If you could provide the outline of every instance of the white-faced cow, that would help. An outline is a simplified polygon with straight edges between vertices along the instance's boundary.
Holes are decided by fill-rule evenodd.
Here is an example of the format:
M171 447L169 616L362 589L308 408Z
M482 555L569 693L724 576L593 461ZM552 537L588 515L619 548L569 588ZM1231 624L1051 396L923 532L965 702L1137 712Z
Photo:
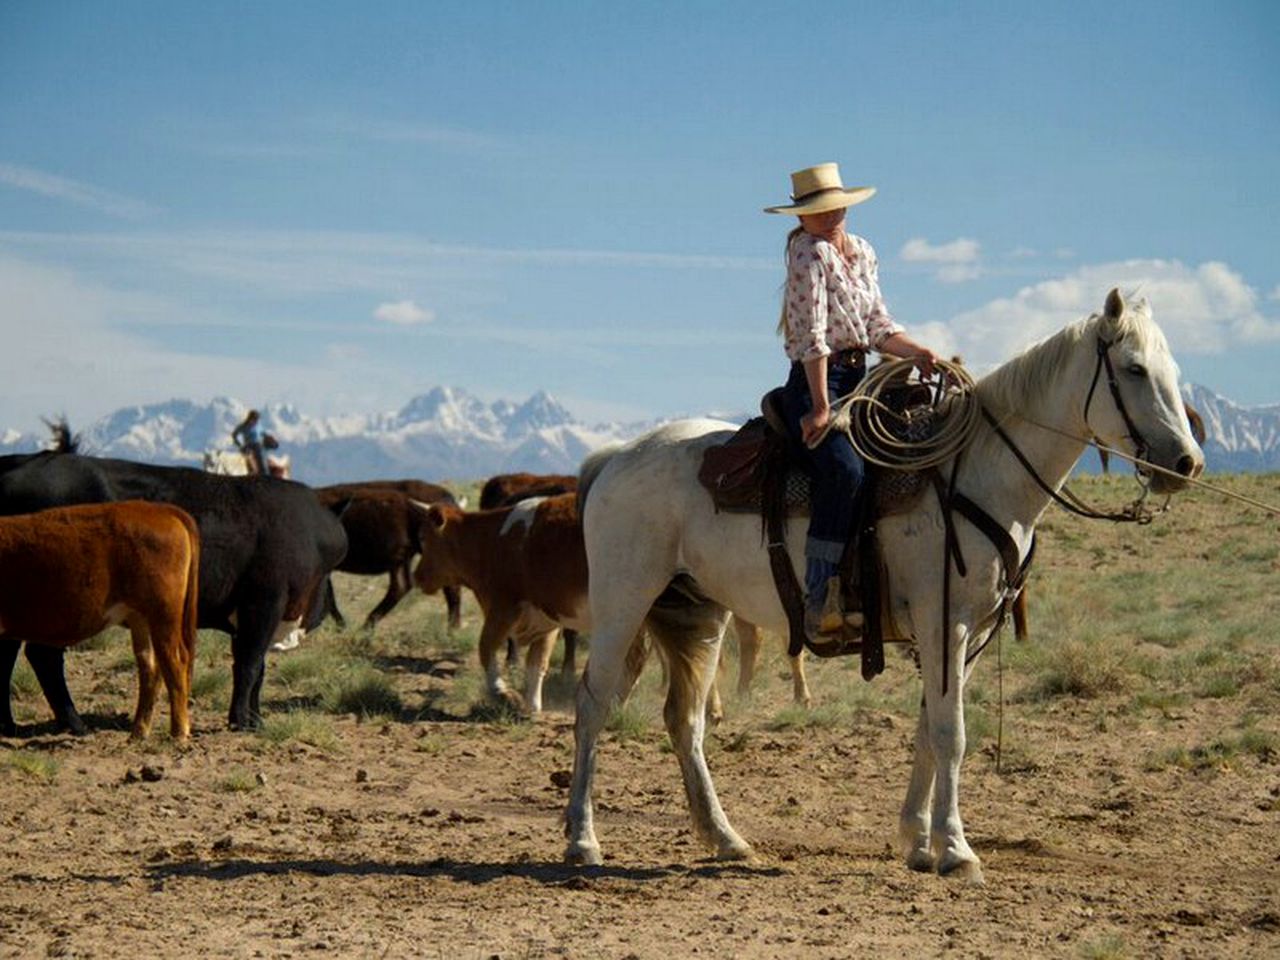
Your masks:
M71 646L114 624L124 623L131 633L140 684L131 735L142 739L149 731L157 693L157 667L169 694L171 735L178 740L190 737L188 704L196 638L199 538L195 522L186 512L170 505L132 501L58 508L27 515L0 518L0 636L61 648ZM9 707L6 670L6 695L0 699L0 731L9 736L17 733Z
M299 625L312 626L326 576L346 552L346 537L336 517L321 505L312 490L299 484L270 477L223 477L188 468L167 467L67 454L47 453L0 457L0 514L11 515L64 505L138 499L175 504L192 515L200 530L199 627L222 630L232 635L233 686L228 722L235 729L256 728L261 722L260 698L267 646ZM86 730L67 692L60 649L29 645L25 652L60 723L79 733ZM16 642L0 641L0 682L0 699L7 705L8 682L17 653Z
M492 476L483 486L479 500L479 509L483 510L513 506L525 499L553 496L577 491L577 477L570 475L538 474L519 472ZM576 676L576 656L579 637L577 631L566 628L561 631L564 641L564 656L561 669L562 678L570 681ZM507 662L514 665L517 658L517 647L513 639L508 639Z

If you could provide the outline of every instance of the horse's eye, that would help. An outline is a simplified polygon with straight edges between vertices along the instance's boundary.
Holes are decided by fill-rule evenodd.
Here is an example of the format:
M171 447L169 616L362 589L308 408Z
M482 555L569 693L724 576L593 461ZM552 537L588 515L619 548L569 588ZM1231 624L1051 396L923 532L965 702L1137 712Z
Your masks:
M1147 369L1142 365L1138 363L1133 363L1128 366L1127 371L1130 374L1136 377L1145 377L1147 374Z

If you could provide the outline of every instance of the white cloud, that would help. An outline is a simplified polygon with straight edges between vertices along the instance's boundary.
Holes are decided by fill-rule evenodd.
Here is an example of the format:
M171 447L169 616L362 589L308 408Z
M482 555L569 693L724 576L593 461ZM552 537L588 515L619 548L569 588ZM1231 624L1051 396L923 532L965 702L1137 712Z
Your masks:
M981 274L980 257L980 246L978 242L967 238L959 238L948 243L934 245L923 238L912 238L905 243L900 252L901 259L906 262L930 264L938 267L934 277L942 283L959 283L974 279Z
M0 182L14 188L24 190L92 209L121 219L137 220L145 218L155 213L155 208L141 201L110 192L88 184L25 167L0 163Z
M1280 285L1278 285L1272 289L1267 298L1269 300L1276 301L1280 300Z
M432 322L435 318L434 312L424 309L411 300L387 302L381 304L374 310L373 315L375 319L395 325L404 326L410 326Z
M183 311L185 305L154 296L126 293L87 281L68 269L35 264L0 254L0 288L6 292L0 307L0 337L7 346L0 354L0 381L6 385L0 400L0 426L39 431L40 417L66 412L75 427L122 406L151 402L168 397L203 399L216 395L248 396L258 403L288 400L327 412L342 408L343 398L353 387L350 373L342 368L323 369L281 358L213 355L166 347L127 329L132 324L149 325ZM377 383L393 395L409 388L395 382L395 371L381 371Z
M1174 260L1135 260L1084 266L1067 275L1025 287L1011 297L997 299L952 318L947 324L960 351L977 370L1004 360L1074 320L1101 309L1108 291L1113 287L1145 297L1151 304L1154 318L1163 329L1175 354L1210 354L1261 341L1280 340L1280 317L1264 315L1259 309L1259 294L1225 263L1211 261L1193 267Z

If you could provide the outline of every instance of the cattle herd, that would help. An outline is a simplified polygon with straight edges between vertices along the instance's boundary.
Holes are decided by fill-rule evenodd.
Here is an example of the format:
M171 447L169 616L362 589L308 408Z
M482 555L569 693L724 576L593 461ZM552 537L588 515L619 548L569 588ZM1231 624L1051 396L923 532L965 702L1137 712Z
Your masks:
M585 556L572 495L553 497L545 509L524 496L572 491L576 478L513 474L493 478L485 488L482 513L468 515L446 488L417 480L370 481L317 488L270 476L227 476L190 468L161 466L53 451L0 457L0 736L17 733L9 699L11 676L20 651L24 651L60 728L80 734L87 732L65 682L64 650L117 623L130 629L140 684L131 734L145 737L154 707L157 671L169 694L172 736L184 740L191 733L188 709L197 627L225 631L231 638L233 685L228 721L232 730L255 730L263 721L260 700L267 650L333 617L343 625L330 580L331 571L390 576L387 593L364 622L371 628L417 584L427 591L445 593L450 628L460 625L460 586L475 591L486 618L480 654L494 694L505 695L494 654L508 640L530 644L527 707L536 712L551 639L561 620L570 627L585 602ZM565 570L563 597L537 592ZM423 554L416 576L411 570L413 558Z

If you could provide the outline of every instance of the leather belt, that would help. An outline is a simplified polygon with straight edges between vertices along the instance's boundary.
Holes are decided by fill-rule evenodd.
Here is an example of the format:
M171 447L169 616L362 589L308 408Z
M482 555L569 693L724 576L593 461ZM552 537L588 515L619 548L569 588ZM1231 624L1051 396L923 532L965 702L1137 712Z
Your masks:
M828 362L830 366L843 367L857 367L865 365L866 359L865 351L855 348L837 351L829 355Z

